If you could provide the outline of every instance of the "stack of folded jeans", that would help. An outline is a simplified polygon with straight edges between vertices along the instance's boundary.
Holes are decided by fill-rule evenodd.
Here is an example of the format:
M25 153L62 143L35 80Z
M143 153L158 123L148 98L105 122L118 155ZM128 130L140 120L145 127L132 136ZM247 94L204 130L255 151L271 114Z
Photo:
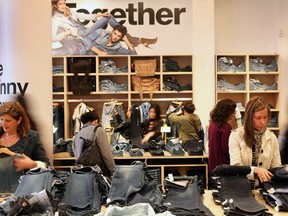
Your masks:
M164 79L164 84L163 82L164 86L163 89L167 91L177 91L192 90L192 85L190 84L180 85L176 79L175 77L168 77Z
M229 57L220 57L217 61L217 71L220 72L220 71L223 72L245 72L246 68L245 63L243 62L238 65L234 64L233 59L232 59Z
M279 211L288 211L288 165L284 165L284 166L276 168L270 169L270 172L274 174L273 175L270 181L263 183L260 192L262 195L265 201L278 212Z
M278 113L276 112L272 112L271 115L270 119L267 125L269 127L278 127Z
M185 153L184 149L182 147L182 141L178 138L171 138L164 147L164 149L170 153L171 155L176 156L183 156Z
M251 58L249 62L250 62L250 71L257 72L261 72L278 71L278 66L276 61L274 60L272 60L270 64L265 64L261 58Z
M167 210L176 215L213 215L211 211L203 204L202 199L202 194L199 189L198 180L197 176L192 177L194 179L192 180L191 180L191 176L185 176L187 177L182 177L182 181L186 179L190 182L184 187L179 187L178 185L174 184L166 184L170 182L166 181L165 180L166 198L164 199L163 206L167 206Z
M132 147L133 146L128 143L111 143L110 146L113 156L124 156L125 153L130 151Z
M98 174L102 171L97 165L93 167L86 166L88 167L75 167L69 177L66 187L63 200L58 206L59 213L67 215L92 215L100 212L101 208L100 204L101 202L101 195L99 189L99 185Z
M144 154L144 149L136 148L132 148L129 150L129 154L131 157L135 156L136 157L145 155Z
M226 79L222 78L218 78L217 83L217 89L220 90L245 90L245 84L243 83L235 84L237 85L229 83Z
M54 214L53 208L52 208L51 204L53 197L48 191L44 190L41 191L37 193L36 192L31 194L25 194L17 198L11 202L11 197L9 202L7 199L6 203L10 203L11 206L7 214L0 209L0 214L3 215L11 215L15 216L20 215L38 215L53 216Z
M101 60L101 62L99 66L99 72L102 73L111 73L111 72L115 73L119 73L128 72L128 66L125 66L120 68L116 67L116 65L114 61L110 59L104 59L106 60Z
M271 84L271 85L266 84L259 82L261 81L254 78L250 78L250 90L259 90L263 91L270 90L277 90L278 88L278 84L276 83Z
M156 181L150 178L151 176L147 174L147 165L139 161L136 161L130 165L116 165L114 173L112 179L111 186L108 198L107 205L118 204L124 206L128 206L133 205L139 203L148 203L152 206L155 211L161 206L163 201L163 197L161 192Z
M100 81L100 91L105 92L117 92L128 91L128 85L127 83L119 84L115 83L109 79L104 79Z
M55 74L64 73L64 66L62 65L53 65L52 68L52 73Z
M148 175L150 175L157 183L160 190L161 190L162 185L161 182L161 168L149 168L147 171Z
M19 184L16 190L8 200L0 205L0 213L9 213L13 206L13 211L20 211L16 215L22 211L22 210L17 207L20 203L27 202L26 204L29 205L29 209L27 208L23 210L30 216L32 211L33 213L46 212L51 212L51 208L56 211L57 206L61 199L65 189L65 185L59 177L57 172L51 168L35 168L30 170L24 175L20 177ZM42 205L41 209L38 207Z
M250 166L238 166L222 165L218 165L213 171L211 180L213 191L212 195L215 203L221 205L225 215L271 215L270 213L266 212L266 208L262 205L256 201L252 193L249 181L247 176L251 171Z

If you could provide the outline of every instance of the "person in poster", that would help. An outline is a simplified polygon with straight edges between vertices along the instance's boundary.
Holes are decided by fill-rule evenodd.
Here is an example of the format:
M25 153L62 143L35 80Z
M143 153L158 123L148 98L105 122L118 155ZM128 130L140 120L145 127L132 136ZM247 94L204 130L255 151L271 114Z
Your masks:
M103 32L103 28L109 24L113 28L119 25L119 24L113 16L107 12L105 13L89 14L79 13L70 9L66 4L66 0L52 0L52 55L79 55L92 54L91 50L84 48L87 47L84 43L83 45L83 40L88 37L90 41L92 37L99 38L99 32ZM109 46L105 47L108 48L94 53L102 55L109 54L137 54L134 48L141 44L147 47L151 44L155 44L158 38L151 39L145 38L133 37L127 33L121 36L121 40L126 43L127 49L122 46L119 40L118 46L121 45L121 50L116 52L113 48L113 52L109 52ZM92 26L88 28L78 21L78 19L95 21ZM99 29L100 29L96 35L94 33ZM103 43L100 48L103 47ZM110 33L106 33L106 35Z

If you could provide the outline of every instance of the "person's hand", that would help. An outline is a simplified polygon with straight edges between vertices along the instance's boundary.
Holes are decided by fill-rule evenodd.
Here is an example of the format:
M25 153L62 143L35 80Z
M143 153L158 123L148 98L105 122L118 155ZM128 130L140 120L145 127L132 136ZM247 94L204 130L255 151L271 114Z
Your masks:
M147 134L142 138L141 143L141 144L145 144L144 143L149 141L150 136Z
M115 107L114 111L113 109L114 115L118 115L119 114L117 109Z
M29 169L33 168L37 166L36 162L34 161L30 158L24 154L22 154L22 157L15 157L14 160L14 165L16 169L17 172L27 169Z
M257 167L254 169L254 173L258 175L259 180L262 182L266 182L270 180L273 175L273 174L266 169L264 168Z
M98 55L104 55L102 56L108 55L108 52L100 50L98 53Z
M181 107L176 113L176 115L181 115L183 113Z
M104 17L108 17L112 15L111 14L107 12L100 14Z

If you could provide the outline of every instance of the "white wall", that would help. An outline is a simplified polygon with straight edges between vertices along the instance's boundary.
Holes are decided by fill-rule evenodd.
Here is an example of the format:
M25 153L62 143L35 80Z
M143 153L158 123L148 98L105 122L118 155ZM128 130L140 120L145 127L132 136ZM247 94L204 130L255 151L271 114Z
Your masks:
M278 2L274 0L215 0L215 49L216 53L239 54L266 54L277 53L277 45L276 41L277 31L277 14Z
M0 0L0 63L3 67L3 74L0 76L1 84L5 84L13 82L18 83L23 86L28 84L24 97L28 98L29 112L37 125L42 141L47 152L51 163L53 155L53 136L52 95L51 43L51 0L8 0ZM18 88L16 92L10 92L9 94L2 92L0 96L0 101L4 102L15 98L16 95L20 93Z
M215 54L279 54L280 58L279 61L280 77L281 77L279 85L280 93L280 126L287 122L287 113L288 109L286 108L288 104L287 99L287 69L288 35L288 14L287 16L288 0L217 0L215 2Z
M193 0L193 18L192 16L193 22L192 35L193 45L192 49L193 59L193 89L194 103L196 108L196 112L199 116L202 122L203 126L208 124L209 117L209 113L214 104L215 98L215 83L214 60L214 48L215 44L214 37L214 0ZM188 44L191 42L187 41L186 43Z

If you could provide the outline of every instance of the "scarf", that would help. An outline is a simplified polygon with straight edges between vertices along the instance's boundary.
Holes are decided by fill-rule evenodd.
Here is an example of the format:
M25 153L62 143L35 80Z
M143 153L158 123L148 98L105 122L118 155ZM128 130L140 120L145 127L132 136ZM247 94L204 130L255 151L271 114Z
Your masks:
M261 150L261 146L262 138L263 135L266 130L266 126L262 131L254 130L254 141L252 151L253 149L252 165L253 163L256 167L258 163L258 160L259 154Z

